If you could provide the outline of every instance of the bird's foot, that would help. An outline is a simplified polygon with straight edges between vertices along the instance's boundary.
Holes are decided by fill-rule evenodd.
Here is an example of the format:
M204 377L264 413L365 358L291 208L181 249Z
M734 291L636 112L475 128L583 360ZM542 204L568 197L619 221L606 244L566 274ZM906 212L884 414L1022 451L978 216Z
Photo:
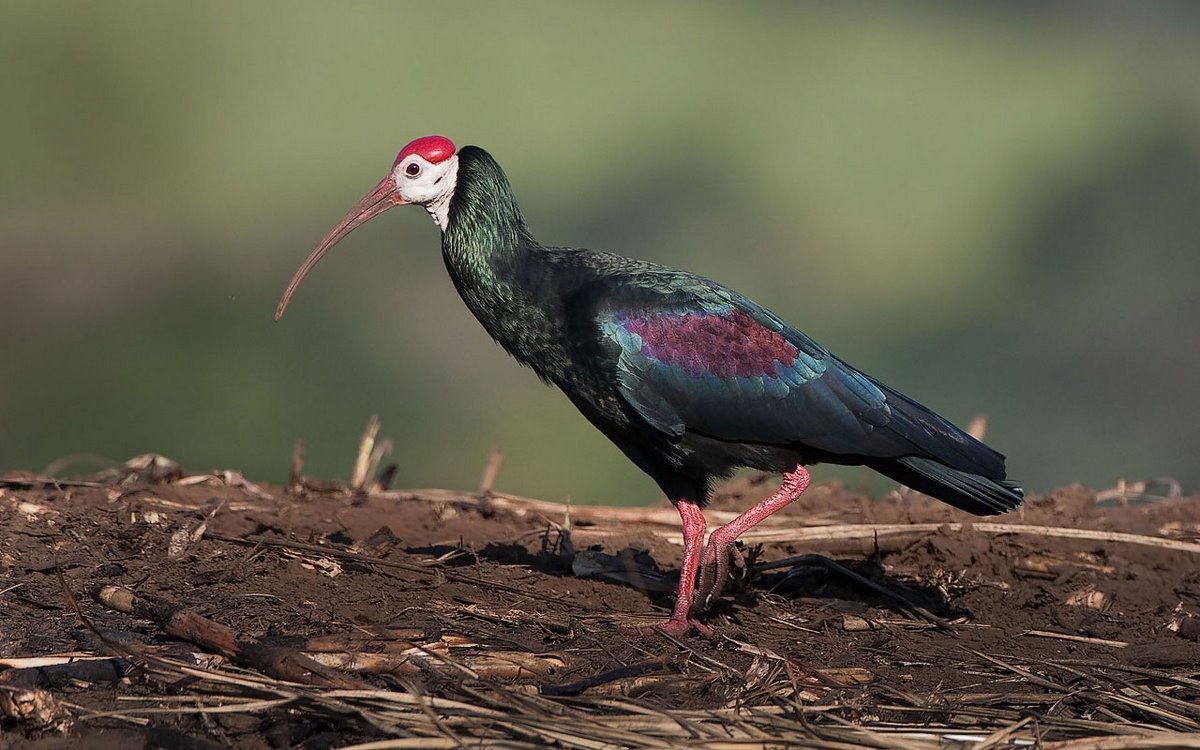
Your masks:
M703 608L707 608L721 595L729 576L729 561L732 556L735 568L745 573L746 563L744 553L735 545L733 540L720 539L715 532L705 549L701 563L701 574L697 589L697 598Z
M715 635L713 628L690 616L684 617L671 616L671 618L657 623L638 626L619 626L618 631L627 635L633 635L650 636L660 632L677 638L681 638L687 635L694 629L701 635L707 638L711 638Z

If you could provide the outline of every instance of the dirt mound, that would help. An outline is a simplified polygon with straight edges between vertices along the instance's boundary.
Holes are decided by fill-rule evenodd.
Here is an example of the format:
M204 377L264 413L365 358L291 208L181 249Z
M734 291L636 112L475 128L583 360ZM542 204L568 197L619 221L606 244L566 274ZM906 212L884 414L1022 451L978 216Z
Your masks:
M819 486L745 538L752 570L711 616L717 638L629 637L616 626L662 617L668 611L680 554L677 516L672 509L571 508L502 495L428 491L353 492L337 486L258 487L235 475L185 476L167 462L147 461L102 481L70 482L14 476L1 480L0 747L332 747L389 739L388 747L614 747L943 746L992 740L991 748L1109 736L1110 747L1167 747L1200 728L1200 498L1101 497L1079 486L1032 498L1020 512L982 522L922 496L892 494L876 502L832 484ZM720 522L768 492L770 479L740 479L715 497L709 522Z

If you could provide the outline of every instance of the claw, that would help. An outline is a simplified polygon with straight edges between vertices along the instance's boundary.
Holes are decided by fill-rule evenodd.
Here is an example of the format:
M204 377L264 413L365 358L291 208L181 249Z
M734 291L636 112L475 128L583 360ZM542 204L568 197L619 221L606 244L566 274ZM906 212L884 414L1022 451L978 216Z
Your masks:
M701 574L697 592L702 607L707 608L718 598L723 590L729 575L729 559L732 554L738 568L745 569L745 557L733 544L732 540L727 541L714 534L704 551L701 566Z
M740 569L743 576L747 573L745 555L739 545L735 543L731 545L728 549L733 558L734 564L736 568Z

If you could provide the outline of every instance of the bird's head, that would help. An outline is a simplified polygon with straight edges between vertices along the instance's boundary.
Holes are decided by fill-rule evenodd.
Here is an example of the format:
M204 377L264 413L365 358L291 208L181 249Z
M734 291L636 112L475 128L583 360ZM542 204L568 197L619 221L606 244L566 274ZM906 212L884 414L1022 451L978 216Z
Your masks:
M394 206L411 204L424 206L438 225L445 231L448 224L449 203L455 189L458 169L458 159L453 142L442 136L432 135L413 140L399 152L388 174L346 214L315 248L296 272L280 301L275 314L276 321L282 316L290 299L305 276L331 248L356 228Z
M454 144L447 138L437 135L420 138L410 143L401 150L394 161L391 172L372 193L380 190L391 191L395 201L393 205L412 204L425 206L437 223L444 229L447 222L446 211L456 183L458 160Z

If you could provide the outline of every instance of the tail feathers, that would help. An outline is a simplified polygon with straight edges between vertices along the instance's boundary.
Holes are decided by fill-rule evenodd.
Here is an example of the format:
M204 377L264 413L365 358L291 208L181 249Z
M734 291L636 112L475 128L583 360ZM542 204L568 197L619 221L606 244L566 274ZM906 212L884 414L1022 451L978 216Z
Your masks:
M913 456L907 456L894 459L881 460L870 464L874 469L906 486L976 515L992 515L1011 510L1019 506L1023 502L1024 490L1013 482L988 478L984 476L954 469L931 459Z
M1005 477L1005 456L964 432L944 418L906 396L879 383L886 394L892 417L887 429L901 437L910 444L910 449L897 451L891 455L916 454L935 459L942 464L954 467L958 471L990 477Z

